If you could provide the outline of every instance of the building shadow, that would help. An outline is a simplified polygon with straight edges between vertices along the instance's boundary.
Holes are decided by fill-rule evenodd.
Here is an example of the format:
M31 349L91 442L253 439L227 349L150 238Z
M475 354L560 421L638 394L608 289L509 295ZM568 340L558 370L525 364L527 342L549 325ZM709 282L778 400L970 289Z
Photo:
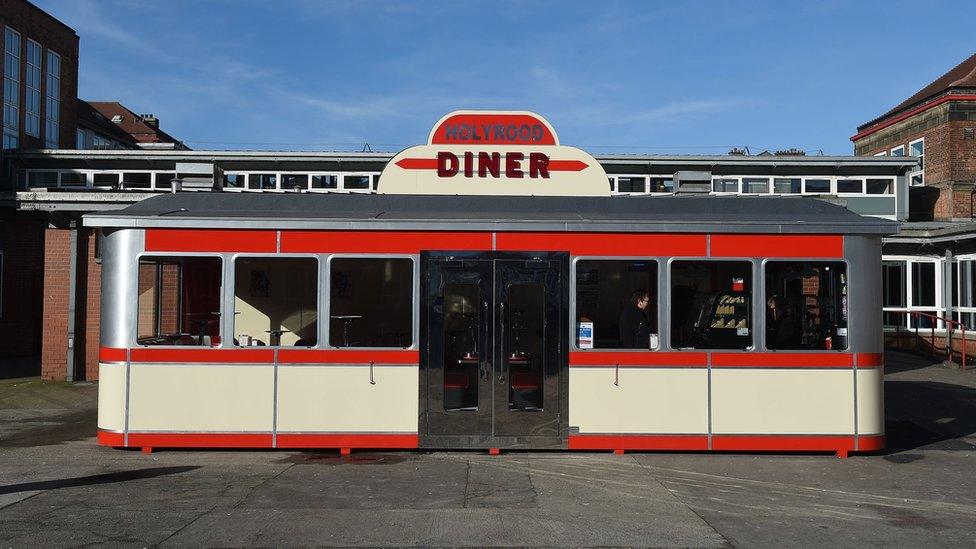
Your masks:
M0 495L31 491L44 491L65 488L119 483L152 478L182 473L201 468L200 466L179 466L177 467L163 467L139 469L79 477L31 482L0 486Z
M884 384L886 427L886 453L893 454L922 448L955 451L975 451L976 445L962 440L976 433L976 389L960 385L929 381L895 380L887 379Z
M34 356L20 357L8 357L0 358L0 380L33 377L38 377L41 373L41 362L39 354Z

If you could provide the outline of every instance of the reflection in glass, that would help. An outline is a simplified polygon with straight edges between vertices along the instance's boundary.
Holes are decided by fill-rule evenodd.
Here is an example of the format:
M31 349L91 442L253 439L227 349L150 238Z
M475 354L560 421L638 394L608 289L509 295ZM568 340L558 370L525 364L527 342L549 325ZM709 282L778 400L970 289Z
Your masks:
M444 409L477 411L478 407L478 379L480 362L485 359L481 355L479 332L480 323L479 290L476 283L453 283L444 285L443 291L444 359L443 367Z
M243 346L256 345L312 347L317 342L317 261L312 258L263 258L240 258L235 261L235 313L234 332L237 344Z
M751 263L739 261L673 261L671 273L671 334L672 346L676 348L732 349L747 349L752 343L751 320Z
M545 346L544 335L545 313L545 287L538 283L515 283L508 286L508 305L505 318L506 334L504 359L509 373L509 409L538 411L543 409L544 356Z
M766 287L766 348L776 350L795 350L808 349L815 350L846 349L848 338L848 284L845 264L840 262L768 262L765 269Z

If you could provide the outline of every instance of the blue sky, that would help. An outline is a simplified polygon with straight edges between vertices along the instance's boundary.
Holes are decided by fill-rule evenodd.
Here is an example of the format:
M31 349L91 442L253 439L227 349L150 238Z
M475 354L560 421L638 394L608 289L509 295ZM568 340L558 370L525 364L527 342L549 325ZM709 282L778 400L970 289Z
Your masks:
M433 123L447 111L464 108L534 110L551 120L562 142L596 153L725 153L730 146L749 146L751 151L792 146L828 154L850 154L854 127L879 115L976 51L972 30L976 6L973 2L851 2L446 2L178 0L160 1L34 0L41 7L74 28L81 37L79 95L88 100L118 100L135 111L156 113L164 129L198 149L359 150L367 140L374 149L394 151L424 141Z

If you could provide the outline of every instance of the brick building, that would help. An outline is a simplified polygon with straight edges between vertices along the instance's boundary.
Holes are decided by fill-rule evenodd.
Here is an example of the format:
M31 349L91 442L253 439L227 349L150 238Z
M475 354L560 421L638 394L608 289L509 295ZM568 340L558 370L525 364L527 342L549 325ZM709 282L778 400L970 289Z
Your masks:
M909 175L909 214L898 235L883 239L885 324L892 328L935 328L938 332L946 328L946 319L964 323L969 329L976 327L976 225L973 214L976 197L976 58L974 54L884 114L860 126L852 139L856 155L918 157L918 164Z

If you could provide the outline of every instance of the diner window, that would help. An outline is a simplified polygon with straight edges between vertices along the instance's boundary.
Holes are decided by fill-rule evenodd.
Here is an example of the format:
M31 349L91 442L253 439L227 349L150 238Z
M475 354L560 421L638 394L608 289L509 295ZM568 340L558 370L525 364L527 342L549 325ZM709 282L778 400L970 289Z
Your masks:
M875 178L866 180L866 194L893 194L894 180L889 178Z
M334 190L338 188L338 177L335 175L311 175L311 189L327 189Z
M122 175L122 184L125 189L151 189L151 173L145 172L124 172Z
M864 181L860 179L837 179L837 194L864 194Z
M738 192L738 179L734 178L714 178L712 188L713 192L728 193L733 193Z
M773 192L776 194L800 194L802 190L801 179L799 178L775 178L773 181Z
M176 173L155 173L155 189L170 189L172 186L172 182L176 177Z
M803 182L805 186L804 191L806 193L811 193L826 194L831 192L831 181L828 179L821 179L818 178L814 179L807 179Z
M617 192L622 193L646 193L647 180L643 177L617 177Z
M180 257L146 256L139 260L138 280L137 343L141 345L167 345L218 346L220 342L221 259L217 257Z
M577 344L578 348L614 349L618 348L655 349L659 347L658 320L658 263L654 260L578 260L576 264L575 278L576 288Z
M235 311L234 332L235 344L239 346L286 346L311 347L316 345L317 333L318 261L313 258L246 257L235 259Z
M248 188L256 190L273 190L277 188L277 174L271 174L265 173L263 174L249 174L248 179Z
M743 178L742 183L742 192L749 194L764 194L769 193L769 178Z
M309 176L306 174L282 174L282 189L293 190L300 190L307 189Z
M88 185L88 179L87 174L78 172L61 172L59 182L60 186L76 187L80 186L82 187Z
M900 145L902 146L895 147L890 150L890 156L895 157L901 157L905 156L905 145Z
M752 263L743 261L681 261L671 262L671 347L677 348L720 349L748 349L752 344L751 320L752 272Z
M673 178L667 177L650 177L649 182L649 193L672 193L674 188L674 183Z
M225 173L223 178L224 182L224 188L237 189L242 189L246 188L246 175L242 174Z
M406 348L412 345L413 294L414 290L413 260L406 258L333 258L330 263L330 301L329 344L334 347L373 347Z
M766 310L766 348L773 350L843 350L848 348L848 284L846 264L839 262L776 262L767 262L765 268Z
M936 277L935 270L936 264L933 262L912 262L912 276L913 280L912 289L912 305L934 307L936 304Z
M368 191L371 185L370 176L366 175L345 175L343 178L343 187L345 190L362 191Z

